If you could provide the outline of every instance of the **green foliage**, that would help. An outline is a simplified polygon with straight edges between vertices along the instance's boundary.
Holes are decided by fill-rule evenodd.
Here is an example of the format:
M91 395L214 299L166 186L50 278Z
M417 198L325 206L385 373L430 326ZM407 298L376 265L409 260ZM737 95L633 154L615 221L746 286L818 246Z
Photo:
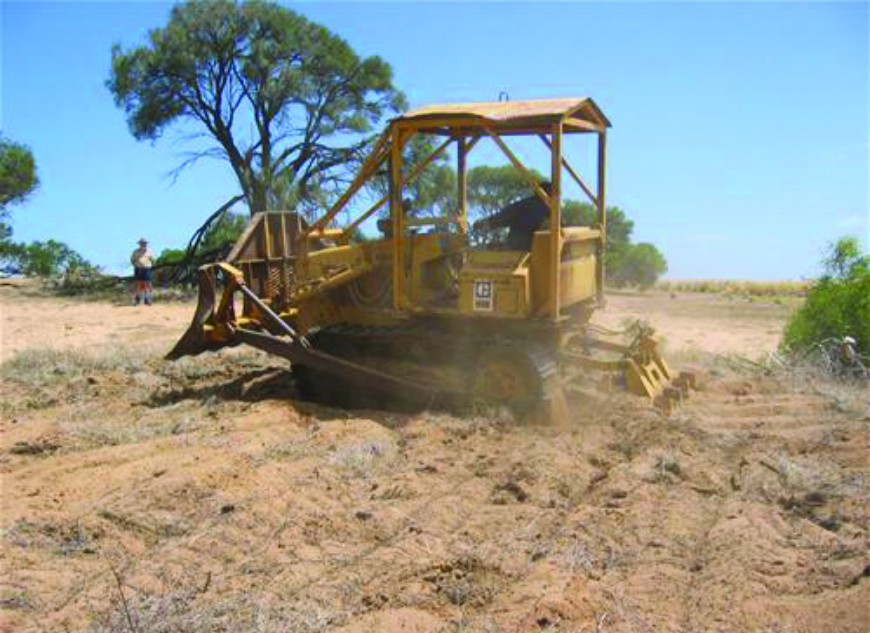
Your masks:
M859 241L853 237L843 237L830 247L829 252L823 262L826 277L841 279L847 279L857 274L865 273L868 266L868 257L863 255Z
M633 253L634 247L631 240L634 224L619 207L607 207L606 258L606 268L608 281L616 286L640 285L645 287L646 277L641 271L644 262L653 263L657 257L650 256L649 249L643 249L638 253ZM567 199L563 204L563 221L566 226L597 226L597 209L590 203ZM664 262L662 255L656 250L655 254ZM655 273L657 279L660 273Z
M631 235L633 231L634 222L628 219L624 211L617 207L607 207L607 216L606 220L607 228L607 240L608 248L617 248L621 245L627 244L631 242Z
M154 262L154 266L166 266L179 264L184 261L186 254L186 249L163 249Z
M7 221L10 215L8 207L23 202L39 185L34 158L31 151L25 146L0 137L0 270L7 271L15 267L15 263L22 253L23 246L12 242L12 230Z
M455 209L457 184L455 171L447 164L446 154L441 154L424 167L412 182L404 182L403 199L409 203L408 215L415 217L438 217L448 215ZM438 146L431 137L418 134L412 137L403 147L403 157L404 173L409 174L416 171L418 165L428 158ZM389 165L385 164L371 181L370 192L374 197L379 198L386 195L389 190ZM381 217L389 217L389 205L384 205L379 213Z
M24 253L25 245L13 242L10 238L11 234L11 229L6 225L0 222L0 273L5 274L15 274L20 273L21 266L20 262Z
M857 239L846 236L831 246L824 262L824 275L809 289L805 303L792 317L785 329L782 344L785 349L796 350L803 349L832 337L839 338L849 335L857 340L857 349L862 353L870 351L870 282L870 256L863 254Z
M618 263L609 275L609 279L616 285L636 285L645 290L653 286L659 277L667 271L667 264L665 259L655 246L649 243L629 244L620 249Z
M359 227L356 227L351 234L349 239L351 243L360 243L367 242L372 239L364 233Z
M247 225L247 218L241 214L231 213L226 213L212 224L205 233L199 246L200 251L206 253L225 248L235 243L244 231Z
M27 276L46 277L54 277L60 275L76 275L92 267L80 254L73 250L64 243L50 239L44 242L35 241L25 247L26 254L23 260L22 273Z
M35 190L39 184L35 161L31 151L25 146L0 137L0 219L4 219L7 212L7 206L23 202L29 194Z
M609 282L618 286L635 285L645 289L651 287L667 269L666 260L654 245L647 243L633 244L631 240L634 224L619 207L607 207L607 236L606 269ZM531 194L531 188L521 173L512 164L497 167L479 166L468 171L468 190L469 214L472 219L490 216L517 200ZM597 226L597 210L591 203L567 199L562 201L562 221L564 226ZM544 176L537 171L533 171L534 178L544 181Z
M378 56L360 58L344 40L288 8L265 1L189 0L174 7L166 27L150 31L146 45L128 50L113 46L111 75L107 83L118 106L124 108L131 131L138 140L159 138L170 125L190 120L216 142L212 149L195 154L181 166L204 156L216 156L229 160L252 213L272 207L278 187L282 198L302 202L340 184L342 178L371 142L365 135L386 113L404 108L404 96L392 86L392 67Z
M609 206L607 210L607 244L609 256L631 242L631 235L633 231L634 224L619 207ZM593 227L597 225L597 209L590 203L569 199L562 202L563 216L562 221L564 226L589 226Z
M649 243L634 244L631 240L634 224L619 207L607 207L607 231L606 272L608 282L616 286L638 286L642 289L647 289L653 286L661 275L667 271L667 264L665 258L655 246ZM569 199L563 202L563 222L565 226L597 226L597 210L592 204Z
M411 184L406 186L403 193L411 205L410 214L417 217L428 217L449 215L455 207L456 193L456 173L447 163L446 155L442 154L429 163ZM415 135L406 145L403 151L403 163L407 166L406 173L411 173L415 167L430 156L437 146L429 136ZM385 179L383 189L385 193L388 188L388 179Z
M64 243L50 239L44 242L36 241L26 244L7 243L0 251L0 257L3 261L5 269L30 277L56 278L61 277L66 281L73 283L99 276L99 269L91 264L78 253Z
M9 206L23 202L39 185L35 161L31 151L25 146L0 137L0 271L34 277L60 279L60 285L64 288L76 287L102 277L99 268L93 265L66 244L52 239L45 241L34 241L29 244L12 242L12 228L6 221L9 217Z
M479 166L468 170L467 179L468 213L470 221L488 217L496 213L513 202L530 195L531 189L527 180L520 171L510 164L496 167L488 166ZM532 169L533 176L539 181L544 180L544 176Z
M69 262L71 258L76 261L78 256L65 244L51 239L45 242L36 241L23 247L21 273L29 277L51 277L59 274L62 266Z
M591 203L578 201L571 199L563 200L562 209L562 222L564 226L587 226L591 227L597 225L597 212L595 208Z
M214 261L225 255L230 248L238 239L244 231L247 225L247 218L241 214L226 212L211 223L203 235L187 269L181 277L195 278L196 268L207 261ZM187 255L187 248L169 248L163 250L155 260L155 267L169 267L183 263ZM161 270L156 278L157 282L166 282L168 278Z

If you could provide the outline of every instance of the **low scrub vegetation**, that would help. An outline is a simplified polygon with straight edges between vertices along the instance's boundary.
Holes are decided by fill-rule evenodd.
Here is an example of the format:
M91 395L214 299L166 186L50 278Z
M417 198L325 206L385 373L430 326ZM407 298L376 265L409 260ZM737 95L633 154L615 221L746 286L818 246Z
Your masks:
M784 296L805 297L812 283L808 280L794 281L765 281L714 279L699 279L697 280L664 280L656 283L656 288L668 292L682 292L705 293L759 297L779 297Z
M346 478L357 478L366 479L374 474L382 472L395 460L395 449L392 445L376 442L368 442L359 444L353 444L341 447L331 454L328 461L333 466Z
M866 355L870 348L870 256L862 253L858 240L854 238L843 238L831 247L828 255L824 262L824 275L808 292L806 302L793 316L785 328L783 340L783 349L797 351L822 343L827 339L842 339L848 336L854 338L857 351Z
M128 350L120 348L110 353L95 355L78 349L29 348L21 351L0 366L0 377L27 386L42 386L84 377L101 372L116 370L134 371L139 364L134 354Z

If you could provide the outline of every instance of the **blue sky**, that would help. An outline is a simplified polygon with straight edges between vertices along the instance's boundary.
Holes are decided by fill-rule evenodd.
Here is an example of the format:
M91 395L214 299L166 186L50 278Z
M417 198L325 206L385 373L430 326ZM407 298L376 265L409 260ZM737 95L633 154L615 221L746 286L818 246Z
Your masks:
M614 3L317 3L288 5L344 37L361 55L379 54L393 65L396 85L405 92L412 107L432 103L497 99L502 90L515 99L591 95L614 123L609 138L608 199L635 220L635 240L654 242L666 254L673 278L795 279L815 275L824 246L841 235L854 234L868 244L868 126L870 122L868 74L868 9L866 3ZM109 72L111 44L140 45L148 30L165 24L171 4L154 2L4 2L0 6L0 128L5 136L30 145L37 160L42 187L27 203L12 210L16 240L59 238L109 270L121 271L139 236L148 236L155 250L182 245L203 218L238 190L229 168L219 162L201 162L184 172L174 185L167 175L185 148L178 135L168 135L156 143L135 142L104 84Z

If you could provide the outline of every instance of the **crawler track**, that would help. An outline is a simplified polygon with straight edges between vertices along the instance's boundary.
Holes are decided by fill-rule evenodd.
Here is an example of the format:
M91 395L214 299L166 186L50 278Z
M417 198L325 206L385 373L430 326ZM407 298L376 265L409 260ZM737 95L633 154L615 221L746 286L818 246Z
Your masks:
M508 341L500 336L477 329L456 331L428 321L388 326L365 326L341 324L319 329L307 336L309 343L317 350L401 377L466 393L463 405L469 406L482 400L490 404L505 405L521 415L538 406L558 384L558 369L554 347L543 340ZM412 407L427 407L434 403L415 401L404 394L387 389L361 393L339 378L297 363L292 369L300 392L304 398L337 406L378 407L401 405ZM515 388L508 394L488 394L480 379L494 364L498 363L503 372L514 373Z

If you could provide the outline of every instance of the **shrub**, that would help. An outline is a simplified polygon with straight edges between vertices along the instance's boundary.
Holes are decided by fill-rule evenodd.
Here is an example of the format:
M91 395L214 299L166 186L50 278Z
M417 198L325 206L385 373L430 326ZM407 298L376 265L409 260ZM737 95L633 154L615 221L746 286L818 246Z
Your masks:
M164 249L155 260L154 279L156 284L162 285L196 283L198 268L204 264L225 259L233 245L243 233L247 225L247 216L225 211L221 214L215 216L195 233L192 242L185 248L176 249L172 248Z
M830 247L830 251L824 262L824 275L808 292L805 304L794 314L785 329L782 344L784 350L801 350L830 338L841 338L848 335L856 339L858 352L865 354L870 350L870 263L870 257L863 253L856 238L846 237Z
M184 261L186 254L186 249L164 249L159 255L154 262L156 266L167 265L175 265Z
M28 277L57 278L70 279L74 280L99 276L99 269L66 244L49 238L46 242L36 241L26 244L18 244L6 241L0 249L0 259L2 259L2 268L7 272L16 272Z

